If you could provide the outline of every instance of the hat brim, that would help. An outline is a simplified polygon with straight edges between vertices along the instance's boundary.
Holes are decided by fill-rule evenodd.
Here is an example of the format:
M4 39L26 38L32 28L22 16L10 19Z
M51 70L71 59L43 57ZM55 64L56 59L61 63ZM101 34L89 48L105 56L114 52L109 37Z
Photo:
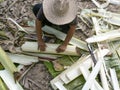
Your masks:
M47 20L54 24L59 25L63 25L69 23L75 19L77 11L77 6L75 0L69 0L69 8L67 12L68 13L66 13L62 16L54 15L56 14L52 13L52 11L53 5L52 7L54 0L44 0L43 3L43 12Z

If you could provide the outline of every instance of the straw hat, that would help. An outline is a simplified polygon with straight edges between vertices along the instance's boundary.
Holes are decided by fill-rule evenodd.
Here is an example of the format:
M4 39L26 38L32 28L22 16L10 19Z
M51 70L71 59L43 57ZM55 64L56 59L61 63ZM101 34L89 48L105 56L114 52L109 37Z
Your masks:
M43 10L44 14L47 19L48 20L52 23L57 25L61 25L69 23L75 19L77 11L76 4L76 0L44 0L43 3Z

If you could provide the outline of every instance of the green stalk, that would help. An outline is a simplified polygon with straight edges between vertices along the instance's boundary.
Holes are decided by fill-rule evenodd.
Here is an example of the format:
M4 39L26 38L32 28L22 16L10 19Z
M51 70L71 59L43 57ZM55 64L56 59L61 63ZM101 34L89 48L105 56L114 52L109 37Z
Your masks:
M11 60L7 55L4 50L0 47L0 61L1 63L5 68L7 70L11 73L12 76L14 74L12 73L19 71L17 69Z
M0 90L8 90L6 87L6 86L3 82L1 78L0 79Z
M13 77L11 76L10 72L9 72L6 70L1 70L0 72L0 76L5 83L9 89L10 90L23 90L23 89L19 83L18 82L18 81L15 82Z

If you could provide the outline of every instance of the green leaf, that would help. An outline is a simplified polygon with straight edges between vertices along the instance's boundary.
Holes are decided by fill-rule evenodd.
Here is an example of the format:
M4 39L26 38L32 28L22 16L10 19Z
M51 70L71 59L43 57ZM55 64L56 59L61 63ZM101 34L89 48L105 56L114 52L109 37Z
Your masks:
M83 76L81 75L74 80L68 84L67 85L63 85L68 89L66 90L81 90L85 82L85 80Z
M75 56L64 56L60 58L59 57L58 62L64 66L70 66L80 58L81 57Z
M44 60L44 65L45 65L52 76L55 77L59 74L62 72L55 71L55 70L52 63L48 61L49 62L45 61Z

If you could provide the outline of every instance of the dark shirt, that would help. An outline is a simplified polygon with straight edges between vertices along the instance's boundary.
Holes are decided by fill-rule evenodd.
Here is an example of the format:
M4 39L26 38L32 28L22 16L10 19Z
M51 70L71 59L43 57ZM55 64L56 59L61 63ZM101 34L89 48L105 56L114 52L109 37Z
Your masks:
M40 7L38 12L36 16L38 20L42 21L42 26L46 25L51 26L54 28L58 29L65 33L67 33L70 27L70 25L76 25L77 23L77 17L71 22L67 24L61 25L57 25L53 24L47 20L43 12L43 8L41 3L40 6Z

